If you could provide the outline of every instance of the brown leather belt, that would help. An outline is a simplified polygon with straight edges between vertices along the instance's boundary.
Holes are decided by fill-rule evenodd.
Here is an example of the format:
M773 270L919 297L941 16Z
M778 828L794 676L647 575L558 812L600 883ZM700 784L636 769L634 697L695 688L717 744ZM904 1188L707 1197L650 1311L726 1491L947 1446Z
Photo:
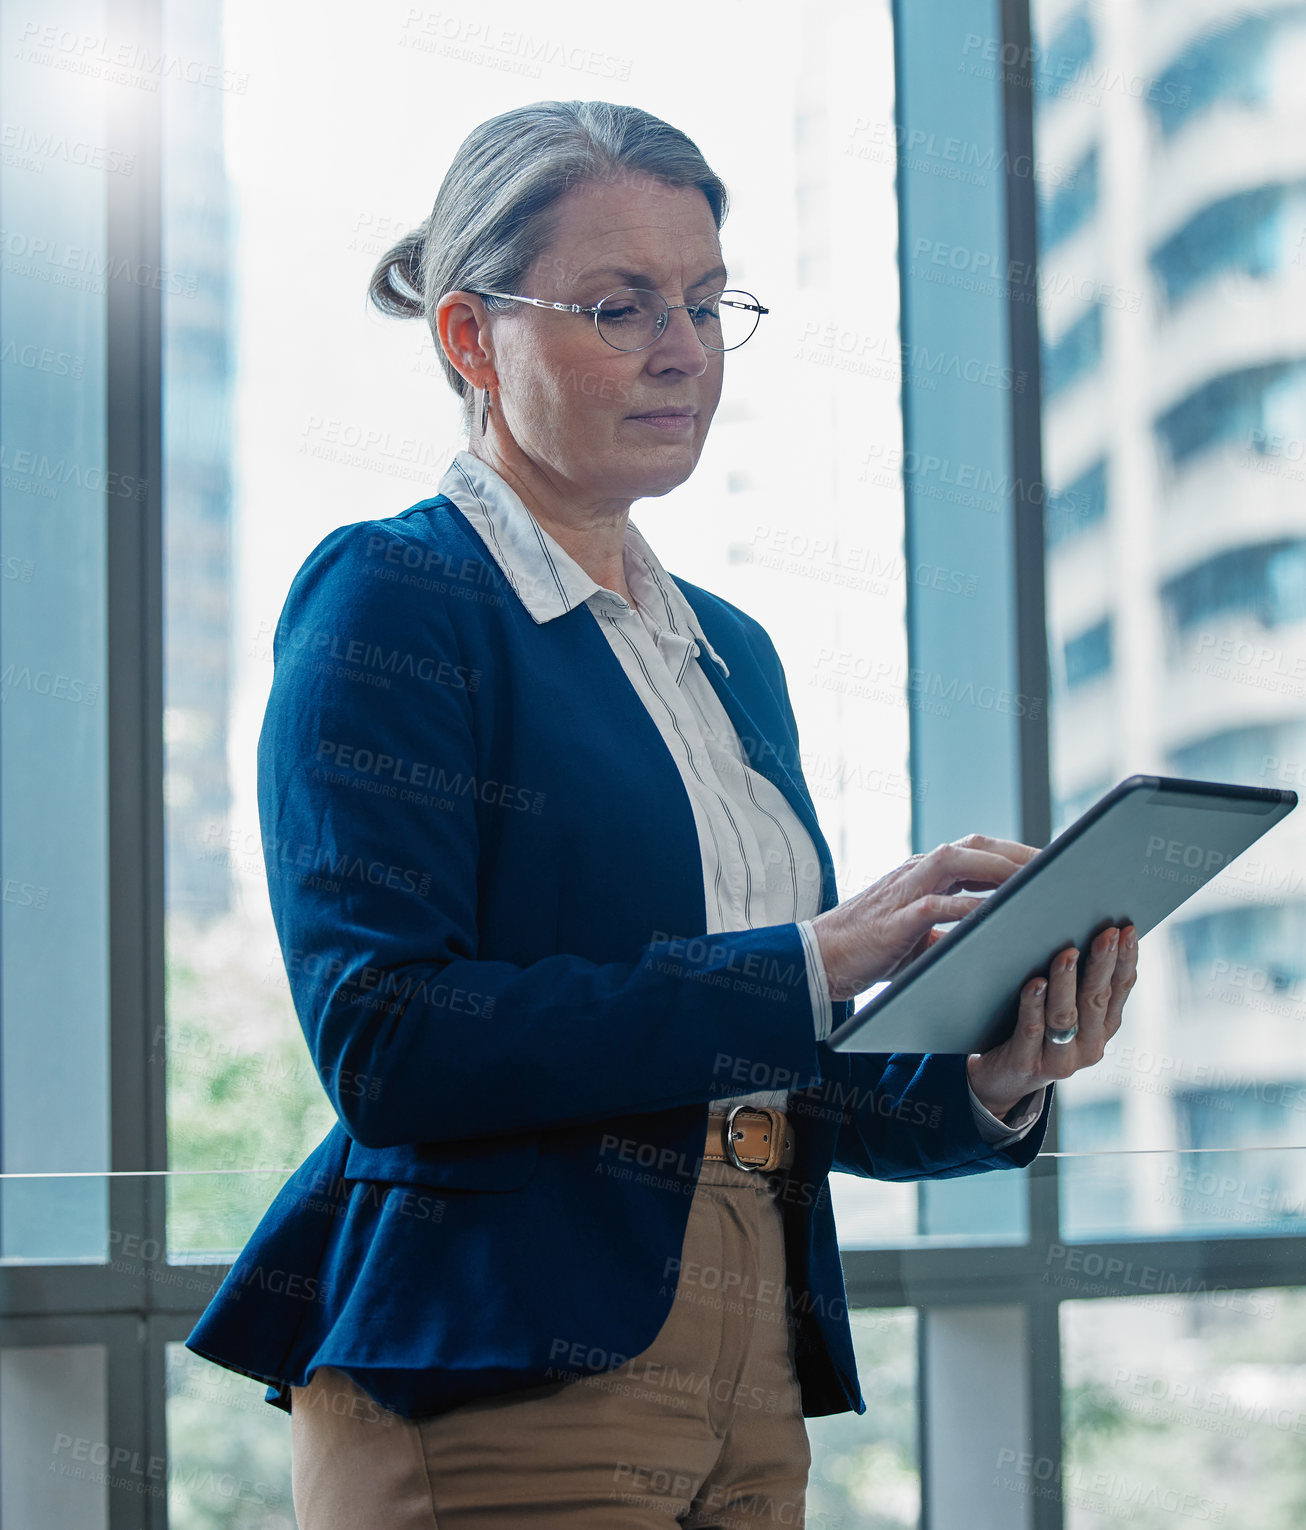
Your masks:
M751 1171L769 1171L786 1170L792 1165L795 1153L793 1131L784 1111L774 1107L740 1104L732 1107L727 1115L709 1113L704 1158L730 1162L740 1169Z

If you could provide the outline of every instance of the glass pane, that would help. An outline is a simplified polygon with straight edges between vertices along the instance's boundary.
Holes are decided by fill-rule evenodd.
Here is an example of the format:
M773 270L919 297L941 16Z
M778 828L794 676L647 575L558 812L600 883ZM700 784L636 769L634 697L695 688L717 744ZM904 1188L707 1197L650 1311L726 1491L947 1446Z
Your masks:
M290 1424L288 1414L264 1402L263 1386L211 1364L176 1343L167 1345L168 1530L296 1530L291 1493Z
M25 7L0 7L0 94L4 98L6 150L0 163L3 259L0 271L0 699L0 944L4 956L0 998L0 1168L15 1172L102 1170L108 1159L107 908L105 558L106 507L136 501L143 486L107 476L105 425L106 182L131 168L109 142L106 85L92 74L59 67L70 58L50 37L95 38L105 33L104 5L75 0L47 31ZM108 1223L104 1181L86 1177L38 1190L32 1180L8 1183L0 1207L0 1260L104 1258Z
M806 1524L812 1528L841 1526L848 1530L914 1530L920 1523L921 1495L918 1429L917 1321L915 1308L855 1309L849 1312L855 1351L867 1412L812 1418L807 1421L812 1458L806 1502Z
M108 1260L82 1261L99 1265L89 1286L62 1287L76 1311L136 1304L142 1308L181 1307L197 1315L207 1304L288 1175L255 1169L88 1176L102 1198L120 1194L123 1215L108 1235ZM48 1311L53 1299L46 1289L50 1278L37 1261L8 1260L5 1308L12 1313ZM0 1189L9 1194L21 1189L39 1213L67 1202L69 1185L61 1174L42 1173L35 1175L0 1176ZM168 1214L176 1223L171 1246L145 1229L144 1217L154 1217L161 1195L167 1195ZM75 1186L85 1177L69 1176Z
M944 1180L901 1183L866 1179L842 1173L830 1174L830 1188L842 1249L1023 1244L1028 1235L1028 1169L1010 1169Z
M1243 1148L1230 1151L1118 1152L1107 1149L1059 1157L1063 1237L1076 1242L1178 1236L1211 1238L1256 1235L1294 1236L1306 1233L1306 1149Z
M1063 1304L1061 1310L1065 1458L1047 1478L1060 1481L1067 1530L1092 1530L1124 1523L1147 1530L1189 1523L1255 1525L1260 1530L1298 1530L1306 1504L1306 1289L1289 1288Z
M164 287L165 741L168 1159L173 1168L285 1170L319 1140L334 1119L296 1022L268 908L254 791L254 736L270 670L265 639L242 641L249 594L238 573L256 561L283 509L271 510L267 490L278 474L265 455L241 463L234 453L239 323L262 324L256 299L239 311L233 296L240 270L236 226L239 202L228 177L226 140L238 127L249 77L227 53L222 0L170 0L165 6L166 55L203 62L205 69L170 73L162 79L164 266L179 278ZM169 1180L169 1246L182 1257L228 1257L248 1236L275 1189L264 1174L232 1179L219 1196L211 1182L183 1177ZM258 367L245 395L248 408L263 410L273 378ZM242 469L255 507L241 516L235 484Z
M167 1176L168 1259L177 1264L215 1265L233 1259L255 1230L257 1224L289 1175L282 1169L246 1168L220 1172L182 1171Z
M126 1477L138 1512L157 1480L149 1465L127 1452L116 1455L108 1436L105 1346L97 1344L0 1348L0 1413L4 1426L0 1438L0 1524L17 1527L40 1526L44 1530L109 1530L110 1479L121 1485Z
M838 1229L840 1246L846 1248L890 1247L912 1244L918 1235L918 1186L913 1183L898 1183L867 1179L835 1171L830 1177L830 1192Z
M460 140L474 124L523 100L521 84L494 49L452 42L438 16L392 4L366 29L325 29L310 38L247 0L167 0L169 48L216 64L220 89L165 79L165 260L188 278L165 295L165 493L169 1162L177 1167L293 1166L334 1120L298 1028L271 919L255 793L255 746L271 679L272 636L290 581L309 551L335 525L392 514L431 494L461 439L458 410L424 325L382 322L363 300L375 259L424 215ZM694 477L633 515L666 566L735 602L766 625L784 660L804 747L802 764L847 897L910 853L905 599L908 578L954 578L954 570L907 570L903 547L893 132L893 47L888 0L849 13L806 15L801 49L783 29L734 30L739 76L773 81L778 103L741 143L732 107L698 89L676 35L652 36L642 18L574 6L562 31L593 34L591 60L607 60L601 76L578 73L525 5L499 15L503 38L532 39L534 95L632 100L686 129L728 182L733 206L723 235L732 277L771 309L748 344L730 357L726 394ZM376 144L409 142L417 114L424 122L421 153L377 156ZM307 230L314 251L287 283L287 251L303 248ZM343 68L355 107L340 114L337 91Z
M1040 202L1040 323L1044 348L1044 447L1054 830L1061 828L1118 780L1136 771L1300 789L1306 778L1306 505L1301 491L1306 435L1306 168L1294 157L1306 126L1299 70L1306 57L1306 9L1114 0L1091 5L1034 0L1038 152L1060 183ZM1214 1155L1305 1142L1306 1057L1300 1043L1306 993L1306 885L1301 877L1306 818L1300 811L1235 861L1142 943L1138 983L1105 1060L1060 1088L1061 1147L1086 1154L1107 1148L1196 1148L1213 1155L1198 1173L1247 1177L1242 1165ZM1163 1215L1152 1180L1067 1166L1067 1237L1146 1228L1236 1234L1242 1228L1195 1191L1176 1195ZM1296 1188L1276 1185L1266 1193L1291 1200Z

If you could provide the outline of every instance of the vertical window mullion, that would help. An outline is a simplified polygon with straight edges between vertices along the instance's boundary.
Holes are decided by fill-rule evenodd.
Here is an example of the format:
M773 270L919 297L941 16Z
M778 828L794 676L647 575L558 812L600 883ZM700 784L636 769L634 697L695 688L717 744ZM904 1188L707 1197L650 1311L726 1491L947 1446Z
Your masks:
M1039 703L1022 711L1017 722L1020 769L1020 839L1041 846L1052 838L1048 705L1049 683L1046 613L1040 359L1037 301L1007 301L1011 367L1026 379L1024 389L1011 395L1011 463L1015 605L1013 621L1019 693ZM1038 294L1037 206L1032 67L1003 70L1006 252L1010 267L1025 273L1024 295ZM1057 1302L1040 1298L1046 1288L1034 1286L1027 1308L1029 1427L1031 1455L1057 1464L1056 1484L1062 1459L1062 1380ZM1035 1160L1028 1178L1030 1249L1050 1249L1060 1240L1058 1158ZM1003 56L1033 60L1030 0L1001 0ZM1035 1496L1031 1510L1034 1530L1063 1530L1063 1506L1059 1490ZM1054 1105L1043 1150L1054 1154L1058 1145L1058 1120Z
M914 577L908 580L912 776L931 788L914 799L913 848L919 852L974 830L1044 844L1051 836L1047 721L1037 315L1034 302L1012 301L1001 273L1017 261L1029 294L1036 248L1030 75L1004 63L1031 35L1027 0L992 0L984 6L947 0L925 10L901 3L895 6L906 546L907 565L962 567L982 593L969 612ZM1055 1304L1027 1285L1003 1323L927 1305L920 1320L923 1526L940 1522L966 1482L974 1522L1061 1530L1059 1501L1002 1489L991 1449L978 1436L942 1445L956 1411L955 1389L941 1380L966 1370L988 1377L987 1395L1014 1452L1059 1457L1060 1373ZM1055 1241L1058 1217L1054 1159L1027 1174L1025 1207L1031 1251ZM949 1187L921 1186L922 1203L941 1206L931 1223L946 1231ZM954 1182L982 1195L987 1178ZM1007 705L980 705L980 696L1008 697ZM963 279L977 270L991 281Z
M109 782L111 1167L136 1173L166 1168L164 1032L162 484L162 262L160 90L145 88L163 47L159 0L109 0L106 34L134 48L143 83L120 86L112 97L111 141L134 158L134 174L108 177L107 372L107 482L133 491L107 495ZM145 1323L136 1324L134 1354L118 1353L111 1364L108 1397L109 1439L146 1460L165 1460L163 1374L147 1353ZM156 1259L140 1263L140 1303L147 1312L153 1305L151 1272L166 1263L165 1182L159 1177L129 1177L110 1181L110 1254L117 1239L136 1235ZM166 1530L167 1492L111 1497L111 1530Z

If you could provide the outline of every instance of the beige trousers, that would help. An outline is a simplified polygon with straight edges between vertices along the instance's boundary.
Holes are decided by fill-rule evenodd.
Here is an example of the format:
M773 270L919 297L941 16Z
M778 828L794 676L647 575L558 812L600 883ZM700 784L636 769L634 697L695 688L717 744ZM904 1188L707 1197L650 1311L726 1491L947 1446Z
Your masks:
M749 1171L711 1160L704 1162L691 1205L671 1312L651 1345L616 1369L467 1403L432 1417L408 1419L382 1407L343 1373L327 1367L314 1371L306 1388L291 1388L292 1487L299 1530L665 1530L674 1524L705 1530L804 1525L804 1497L811 1457L795 1372L791 1297L787 1300L778 1176Z

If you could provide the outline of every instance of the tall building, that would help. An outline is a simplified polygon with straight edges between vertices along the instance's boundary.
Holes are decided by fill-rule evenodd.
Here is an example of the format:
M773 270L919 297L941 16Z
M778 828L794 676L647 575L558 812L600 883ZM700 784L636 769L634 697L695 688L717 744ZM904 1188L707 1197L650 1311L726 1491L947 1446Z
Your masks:
M1057 831L1125 775L1140 771L1302 790L1306 777L1306 131L1299 81L1306 56L1306 5L1289 0L1089 0L1039 0L1033 64L1038 158L1052 168L1040 206L1038 295L1042 344L1054 827ZM1226 870L1143 945L1138 985L1112 1057L1062 1090L1066 1147L1246 1148L1299 1141L1306 1060L1306 814L1300 811ZM1180 1195L1135 1173L1113 1188L1100 1174L1082 1215L1181 1227L1229 1215L1199 1193ZM1306 1218L1306 1187L1264 1161L1255 1173L1284 1220Z

